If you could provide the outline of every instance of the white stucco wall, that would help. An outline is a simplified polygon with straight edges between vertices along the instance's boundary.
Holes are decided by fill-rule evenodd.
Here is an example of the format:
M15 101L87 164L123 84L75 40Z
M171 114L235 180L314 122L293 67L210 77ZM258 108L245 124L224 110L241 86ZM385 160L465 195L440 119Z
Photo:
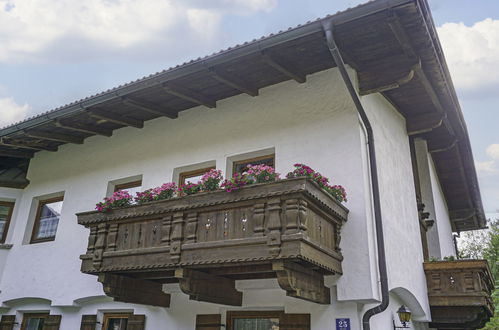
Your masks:
M88 231L76 223L75 213L91 210L105 195L110 181L142 174L144 190L172 180L172 174L175 168L213 160L219 170L226 171L228 159L235 155L271 148L276 152L276 170L285 175L297 161L308 164L348 190L349 219L342 231L343 275L332 282L335 300L330 306L322 306L287 297L278 288L256 289L246 288L243 309L280 308L292 312L312 312L312 329L327 329L333 327L334 317L352 317L352 329L359 329L363 303L374 303L379 297L370 189L364 133L360 126L356 112L337 71L333 69L308 76L305 85L290 81L262 89L258 97L241 95L217 102L216 110L199 107L182 112L176 120L162 118L146 122L144 129L125 128L115 131L112 138L94 137L86 139L84 145L63 145L57 153L39 152L31 162L28 177L32 182L16 200L16 213L11 226L8 242L14 245L9 252L0 286L0 299L6 311L31 309L26 297L47 299L45 308L64 310L63 329L73 329L69 324L78 324L82 314L95 314L95 310L131 308L148 315L147 330L159 329L156 325L171 322L174 329L193 329L194 315L227 308L212 304L189 302L184 294L174 293L171 308L165 309L89 300L84 297L102 296L102 289L95 276L81 274L78 256L86 251ZM427 313L426 286L421 264L422 260L412 175L404 120L381 96L370 96L362 99L375 127L389 272L391 288L402 287L412 292ZM33 198L64 191L64 203L55 241L28 245L34 206Z

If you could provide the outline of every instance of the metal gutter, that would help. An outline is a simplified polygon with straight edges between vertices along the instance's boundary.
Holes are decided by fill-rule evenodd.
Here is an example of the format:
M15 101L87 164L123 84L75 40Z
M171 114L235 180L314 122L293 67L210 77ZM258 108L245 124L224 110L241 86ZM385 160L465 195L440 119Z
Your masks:
M335 25L343 24L384 10L391 7L411 3L415 0L376 0L357 6L316 21L301 25L287 31L229 49L168 70L139 80L85 99L80 100L62 107L5 128L0 129L0 138L23 130L32 128L65 117L82 112L86 109L104 102L119 98L140 90L167 82L218 65L252 54L260 52L265 49L322 31L322 23L334 17Z
M380 199L378 175L373 130L366 113L361 103L350 78L346 70L345 65L334 38L333 29L335 22L333 19L328 22L324 22L323 27L328 47L339 70L343 80L353 101L367 133L367 138L373 198L376 235L378 258L378 262L381 290L381 303L365 312L362 319L362 325L364 330L370 330L370 317L385 311L389 304L389 296L385 249Z

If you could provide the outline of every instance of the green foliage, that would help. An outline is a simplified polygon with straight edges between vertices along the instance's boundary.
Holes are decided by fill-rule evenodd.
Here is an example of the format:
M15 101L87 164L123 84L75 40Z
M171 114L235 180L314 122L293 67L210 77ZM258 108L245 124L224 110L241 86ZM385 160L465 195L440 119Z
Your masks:
M462 247L461 246L460 256L464 258L485 259L488 261L493 276L495 281L495 290L492 295L495 308L495 314L482 330L495 330L499 329L499 219L489 221L489 231L479 231L467 233L464 236L465 241Z

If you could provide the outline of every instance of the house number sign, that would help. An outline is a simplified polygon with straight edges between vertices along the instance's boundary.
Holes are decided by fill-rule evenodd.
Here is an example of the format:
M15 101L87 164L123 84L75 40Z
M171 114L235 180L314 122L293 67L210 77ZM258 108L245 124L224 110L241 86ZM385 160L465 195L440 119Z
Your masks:
M350 319L348 318L339 318L337 319L336 320L336 330L351 330L350 323Z

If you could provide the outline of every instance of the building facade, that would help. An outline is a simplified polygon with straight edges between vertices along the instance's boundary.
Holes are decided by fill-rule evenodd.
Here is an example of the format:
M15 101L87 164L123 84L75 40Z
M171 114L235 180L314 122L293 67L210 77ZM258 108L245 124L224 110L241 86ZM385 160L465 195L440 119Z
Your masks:
M483 228L485 222L466 129L425 1L377 1L147 77L0 130L2 166L0 196L4 226L0 257L1 329L357 329L366 329L366 312L378 305L388 304L367 320L371 329L391 329L402 324L397 313L403 304L411 311L410 329L475 329L491 315L488 266L480 261L429 262L430 258L456 257L453 232ZM305 163L347 189L348 201L342 204L334 200L310 180L294 179L242 188L231 193L216 191L103 212L94 211L96 203L117 190L142 191L169 182L180 184L214 167L229 178L250 163L266 163L282 174L292 171L295 163ZM356 93L349 93L348 82L352 82Z

